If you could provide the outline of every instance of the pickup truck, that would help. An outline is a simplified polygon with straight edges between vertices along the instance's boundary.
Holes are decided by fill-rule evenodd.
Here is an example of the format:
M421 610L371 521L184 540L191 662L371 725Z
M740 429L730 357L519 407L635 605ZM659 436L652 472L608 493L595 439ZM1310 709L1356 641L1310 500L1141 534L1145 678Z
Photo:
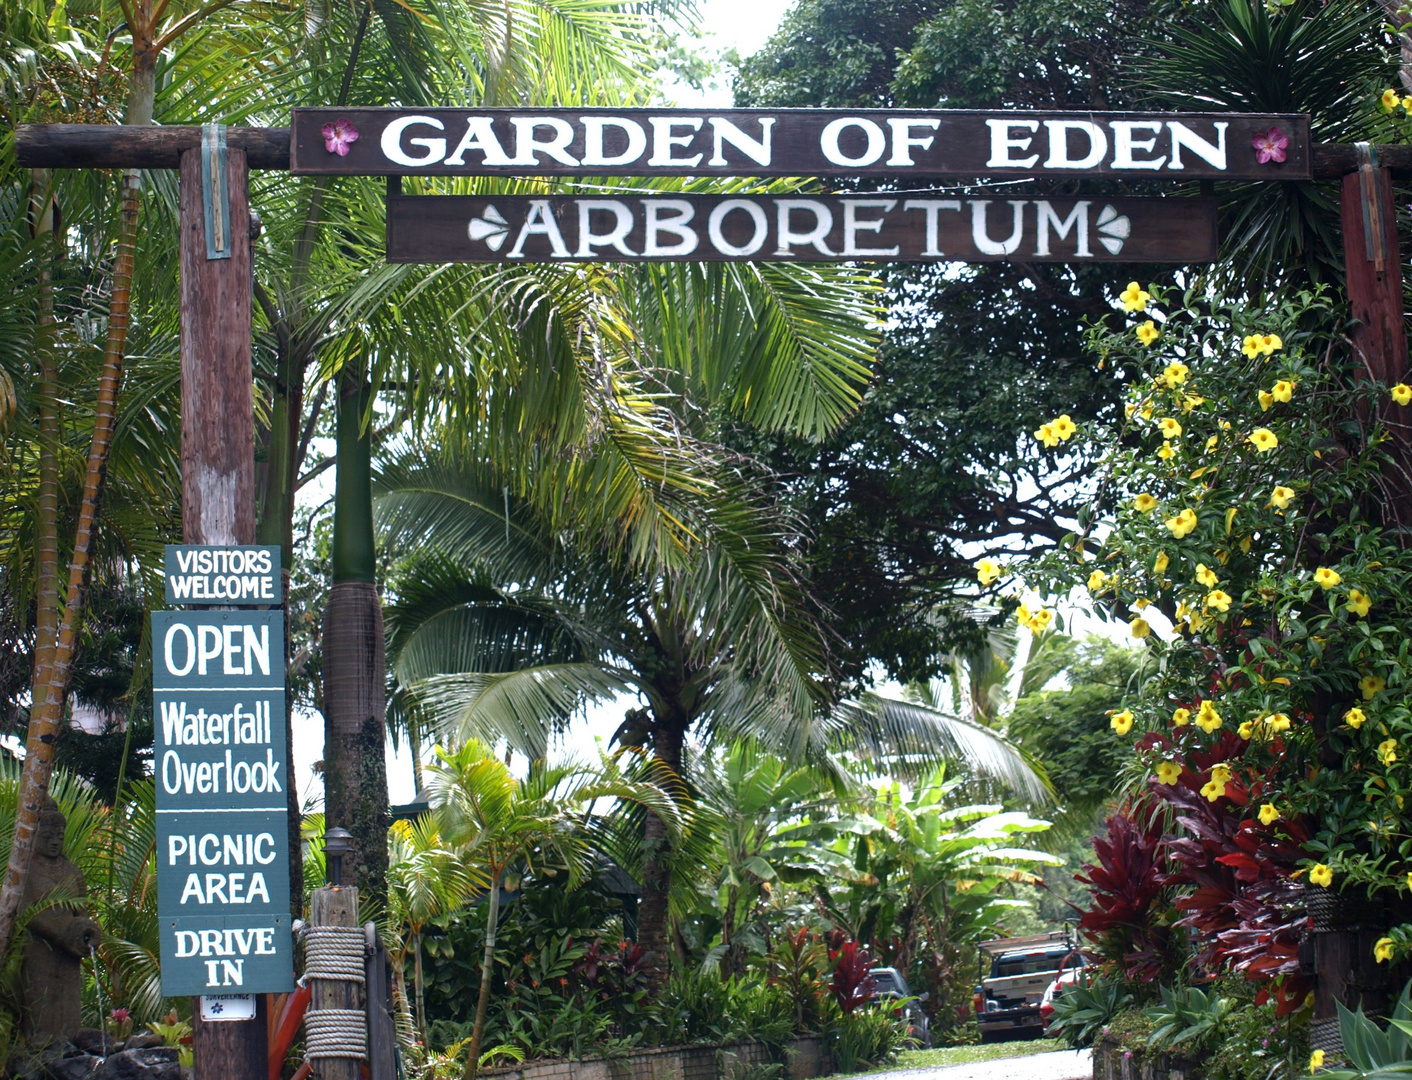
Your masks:
M973 1001L981 1042L994 1042L1017 1037L1038 1038L1044 1033L1041 1002L1048 987L1058 977L1060 968L1078 945L1065 930L1046 934L989 940L980 944L980 978Z

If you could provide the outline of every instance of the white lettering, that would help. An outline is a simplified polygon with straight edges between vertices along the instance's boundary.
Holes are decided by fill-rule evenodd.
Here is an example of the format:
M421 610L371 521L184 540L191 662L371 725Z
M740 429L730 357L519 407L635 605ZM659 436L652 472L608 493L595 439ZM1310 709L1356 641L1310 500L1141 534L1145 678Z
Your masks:
M1049 201L1038 201L1036 205L1038 218L1036 255L1045 256L1050 255L1049 229L1052 225L1057 239L1066 240L1071 230L1076 231L1076 257L1090 257L1088 226L1090 201L1078 201L1067 219L1061 220Z
M698 153L688 158L677 158L673 156L673 148L677 146L689 146L694 139L694 133L702 127L702 118L677 119L670 117L652 117L648 119L653 129L653 153L647 164L652 166L667 167L682 165L694 168L701 160L704 154ZM693 134L681 135L673 135L674 128L688 128Z
M1029 148L1033 141L1032 136L1026 136L1016 139L1011 137L1011 131L1016 128L1033 132L1038 131L1038 121L1032 120L991 120L985 121L991 132L991 156L986 164L986 168L1031 168L1039 159L1038 153L1022 159L1010 158L1011 149L1023 152Z
M467 124L467 131L451 156L446 159L444 164L458 166L466 164L464 157L467 151L474 150L480 151L483 156L483 164L487 166L511 165L516 163L505 152L493 130L491 117L469 117Z
M625 240L633 226L633 214L623 201L607 199L582 199L575 201L578 209L579 243L575 258L597 258L599 253L593 250L594 245L609 245L622 254L633 257L636 253L626 246ZM608 233L595 233L592 228L592 217L595 212L613 214L614 224Z
M962 211L961 201L956 200L910 199L903 203L904 210L924 210L926 215L926 247L923 254L927 256L941 256L945 253L939 247L938 215L940 210Z
M515 117L510 120L516 131L516 145L517 153L513 163L521 165L538 165L537 153L543 153L566 166L578 166L579 162L566 149L574 135L574 130L568 122L560 118L547 117ZM535 131L540 128L548 128L554 133L548 142L538 140L535 136Z
M990 200L972 200L970 204L972 215L972 239L977 250L983 254L1008 256L1018 249L1022 237L1024 200L1009 200L1013 210L1013 232L1008 240L996 243L989 238L987 222L987 214Z
M853 256L897 256L900 251L899 245L888 248L861 248L857 246L857 234L861 229L879 234L884 223L883 218L858 220L857 213L859 209L878 209L884 214L890 213L896 204L896 199L846 199L844 203L843 245L842 254Z
M700 242L696 230L687 227L694 217L695 210L691 203L677 199L644 200L645 214L645 234L643 255L648 256L668 256L689 255L695 251ZM659 237L664 232L678 237L678 242L670 245L660 244ZM663 212L672 211L674 216L663 218Z
M880 159L886 148L886 137L880 127L868 118L846 117L832 121L824 127L820 137L820 148L826 159L834 164L855 167L868 166ZM851 127L857 127L865 133L867 149L857 158L848 157L842 151L839 144L841 133Z
M170 674L180 677L189 675L196 660L196 643L189 627L182 623L173 623L169 628L164 641L164 657L167 669ZM178 632L185 637L186 659L184 666L179 666L174 657L173 643Z
M774 118L760 118L761 138L756 140L742 131L732 121L718 117L711 117L709 122L713 130L713 155L708 164L712 166L723 166L727 164L723 154L723 144L727 142L759 165L767 166L771 164L772 151L771 144L771 129L775 122Z
M712 211L708 220L708 235L715 249L729 256L745 256L753 254L763 246L768 234L768 224L764 210L756 203L742 199L729 199L717 205ZM754 225L754 232L750 240L742 246L735 246L725 239L722 228L725 218L735 210L742 210L751 218Z
M1225 170L1227 161L1225 143L1225 136L1228 122L1212 122L1217 136L1217 142L1213 144L1198 136L1182 123L1170 120L1167 125L1172 137L1172 150L1169 168L1173 170L1185 169L1181 157L1181 149L1187 148L1218 170Z
M547 199L536 199L531 201L530 208L514 245L508 254L507 258L523 258L523 246L528 237L535 235L546 236L549 240L555 258L569 258L569 252Z
M904 118L889 118L887 122L892 131L892 153L886 164L892 166L911 166L915 164L911 155L911 147L917 147L923 150L929 150L935 140L934 134L918 138L910 134L913 128L935 131L939 128L940 121L936 119Z
M424 151L417 157L410 156L402 147L402 138L405 131L413 125L424 125L439 131L444 129L442 122L431 116L413 115L396 119L384 129L381 139L381 149L387 159L397 164L410 167L417 167L437 162L445 155L446 143L445 138L419 137L408 140L411 145L421 147Z
M833 226L832 213L824 203L811 199L780 199L776 201L777 213L777 242L776 255L787 257L793 255L791 248L796 245L809 244L822 254L827 255L833 254L824 242ZM792 214L795 210L810 213L814 216L814 225L808 232L800 233L793 231L791 223Z
M1048 132L1049 144L1049 156L1044 164L1044 168L1063 169L1091 169L1101 162L1107 151L1107 135L1098 124L1085 120L1045 120L1044 124ZM1068 139L1070 131L1086 135L1089 141L1087 155L1079 160L1073 160L1068 155Z
M628 164L639 159L646 150L647 138L644 129L634 121L623 118L586 116L581 118L584 129L585 146L582 164L588 166L618 166ZM626 149L620 154L609 157L604 154L603 139L605 128L612 126L624 132L627 142Z
M1153 170L1160 169L1166 159L1165 155L1152 159L1135 160L1134 151L1149 153L1154 149L1156 141L1155 134L1161 132L1162 124L1158 121L1113 121L1111 125L1114 135L1114 158L1112 164L1114 169L1130 169ZM1154 137L1147 139L1134 139L1134 132L1140 130L1154 132Z

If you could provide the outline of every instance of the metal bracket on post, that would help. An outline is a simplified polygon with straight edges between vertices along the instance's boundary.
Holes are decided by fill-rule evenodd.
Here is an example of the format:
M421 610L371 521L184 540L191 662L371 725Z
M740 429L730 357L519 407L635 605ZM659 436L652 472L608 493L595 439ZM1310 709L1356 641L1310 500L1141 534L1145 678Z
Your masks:
M1361 202L1364 228L1365 254L1368 262L1380 273L1386 270L1386 239L1378 193L1375 171L1378 167L1376 150L1369 142L1359 142L1355 144L1358 156Z
M226 125L221 124L207 124L202 126L201 166L206 252L207 260L231 258L233 249L228 191Z

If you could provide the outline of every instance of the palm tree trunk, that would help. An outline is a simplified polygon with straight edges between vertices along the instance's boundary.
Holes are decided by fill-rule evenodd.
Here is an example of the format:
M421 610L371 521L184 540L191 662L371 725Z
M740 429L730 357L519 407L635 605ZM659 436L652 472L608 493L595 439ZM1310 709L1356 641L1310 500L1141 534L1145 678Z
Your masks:
M498 869L493 869L488 895L487 932L482 965L480 985L472 1037L467 1062L462 1080L474 1080L477 1072L490 996L493 973L493 963L497 926L501 875Z
M424 1046L427 1044L427 1037L426 1018L424 1000L424 987L423 962L420 935L420 931L413 933L414 967L414 985L416 1000L416 1018L419 1037Z
M0 889L0 956L8 949L13 933L33 850L41 803L47 794L53 766L56 737L63 717L72 673L72 661L88 586L92 543L116 418L117 402L123 376L133 268L140 202L140 174L134 169L125 175L113 274L104 360L99 382L88 459L70 563L65 607L54 636L54 645L45 681L32 685L32 704L14 828L5 880ZM125 124L151 124L155 95L155 53L139 27L134 27L134 64Z
M638 918L638 941L644 951L643 969L649 993L665 986L670 972L669 900L671 884L668 831L662 820L649 811L645 816L643 838L642 884ZM654 755L680 776L685 726L679 723L662 722L659 718L653 736Z
M385 762L385 645L382 611L376 586L371 504L371 430L362 423L372 392L359 373L346 372L341 378L337 420L337 454L333 554L333 584L325 611L323 638L326 815L329 825L347 828L353 836L352 871L362 896L386 905L387 831L390 821Z

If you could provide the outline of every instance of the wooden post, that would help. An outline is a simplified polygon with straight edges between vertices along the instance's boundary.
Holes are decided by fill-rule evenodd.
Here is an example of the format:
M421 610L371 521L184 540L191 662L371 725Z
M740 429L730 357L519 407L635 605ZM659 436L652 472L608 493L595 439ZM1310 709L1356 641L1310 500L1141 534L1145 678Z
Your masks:
M251 544L255 543L251 309L252 301L247 167L243 150L225 151L227 203L219 210L230 258L208 259L201 148L182 152L180 179L180 266L183 535L187 544ZM202 1023L199 1006L193 1009L194 1080L267 1080L267 1049L264 995L259 995L255 1020Z
M358 888L329 885L315 890L311 895L310 920L312 926L331 926L359 928L358 911ZM364 1008L362 990L357 982L311 978L310 1012L325 1009L344 1010L359 1010ZM319 1080L359 1080L361 1068L358 1059L329 1057L313 1061L314 1071Z

